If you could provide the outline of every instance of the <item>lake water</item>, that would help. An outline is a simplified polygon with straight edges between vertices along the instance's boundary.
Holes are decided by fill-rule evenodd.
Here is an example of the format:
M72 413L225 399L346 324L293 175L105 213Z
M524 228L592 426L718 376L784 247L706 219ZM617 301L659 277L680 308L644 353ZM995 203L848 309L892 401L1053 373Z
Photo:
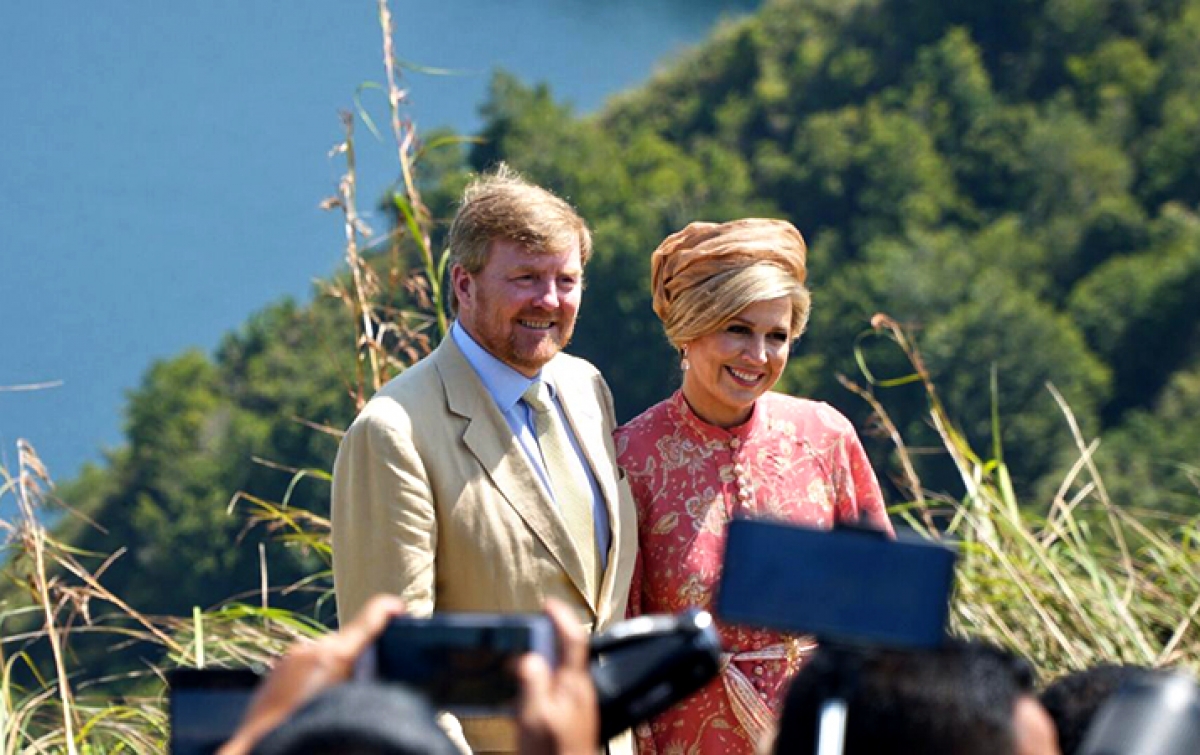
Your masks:
M337 110L351 107L356 86L383 78L375 2L207 0L201 3L69 2L11 3L0 17L0 296L0 395L0 463L13 470L17 438L30 439L56 479L72 478L82 463L121 443L123 400L154 359L173 357L189 346L208 350L253 312L285 295L308 299L313 279L333 273L341 258L342 232L337 216L318 211L318 202L333 191L341 166L326 155L341 136ZM409 76L413 116L420 127L446 125L472 132L491 70L500 65L528 81L543 81L581 111L594 110L610 94L643 81L662 60L704 37L719 17L752 11L758 0L465 0L422 4L394 2L397 54L407 61L461 71L453 77ZM365 199L394 176L394 156L361 133ZM54 381L63 383L53 389L14 392L10 387ZM378 93L366 93L375 113L383 113Z

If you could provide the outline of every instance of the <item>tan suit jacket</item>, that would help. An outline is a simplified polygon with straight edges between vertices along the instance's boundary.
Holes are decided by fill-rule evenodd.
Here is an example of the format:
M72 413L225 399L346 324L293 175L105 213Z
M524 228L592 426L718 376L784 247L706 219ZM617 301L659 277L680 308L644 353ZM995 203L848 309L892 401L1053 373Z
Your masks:
M624 617L637 546L636 513L629 488L618 469L612 440L615 418L610 392L593 365L561 353L543 368L542 378L553 383L565 414L588 461L607 506L613 536L598 597L586 595L583 562L557 510L496 404L452 338L447 337L432 354L385 385L363 410L344 436L334 467L332 512L334 581L340 622L347 623L375 593L399 594L415 616L440 611L537 612L551 595L574 607L582 620L600 631ZM462 719L466 738L475 752L515 752L512 723L506 719ZM627 738L609 752L631 752Z

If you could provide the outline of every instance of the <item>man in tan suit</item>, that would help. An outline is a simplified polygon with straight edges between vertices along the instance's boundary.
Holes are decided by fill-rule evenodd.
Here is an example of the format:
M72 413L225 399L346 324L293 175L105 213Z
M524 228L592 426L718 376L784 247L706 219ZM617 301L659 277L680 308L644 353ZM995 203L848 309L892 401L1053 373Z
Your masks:
M399 594L414 615L443 611L538 612L548 596L566 602L590 629L600 630L623 618L636 552L636 514L627 485L617 469L612 439L615 417L610 391L593 365L560 352L572 335L583 286L583 267L591 253L591 236L584 222L566 202L502 168L468 186L449 234L451 277L457 319L449 334L432 354L381 388L348 430L335 462L333 488L333 571L340 620L349 621L375 593ZM511 721L496 718L462 719L466 739L475 752L514 752L516 747ZM555 420L559 442L551 443L543 433ZM610 752L629 751L628 740L610 745Z

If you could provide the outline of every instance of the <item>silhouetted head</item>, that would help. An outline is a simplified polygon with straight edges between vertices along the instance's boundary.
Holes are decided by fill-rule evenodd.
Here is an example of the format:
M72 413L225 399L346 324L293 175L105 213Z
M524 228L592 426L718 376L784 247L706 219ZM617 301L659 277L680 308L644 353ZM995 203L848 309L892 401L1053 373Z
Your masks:
M1060 677L1042 691L1039 699L1056 725L1062 755L1070 755L1078 751L1097 712L1127 679L1146 673L1147 667L1133 665L1101 664L1081 671L1075 671Z
M358 682L337 686L317 696L261 741L253 751L254 755L459 755L458 749L437 724L434 711L422 696L400 685Z
M778 755L802 755L815 752L820 707L824 700L836 695L847 701L845 755L876 755L923 753L930 755L1056 755L1058 749L1052 723L1032 693L1034 681L1033 668L1021 658L987 643L955 641L940 649L928 651L871 650L837 652L822 648L799 672L788 693L774 751Z

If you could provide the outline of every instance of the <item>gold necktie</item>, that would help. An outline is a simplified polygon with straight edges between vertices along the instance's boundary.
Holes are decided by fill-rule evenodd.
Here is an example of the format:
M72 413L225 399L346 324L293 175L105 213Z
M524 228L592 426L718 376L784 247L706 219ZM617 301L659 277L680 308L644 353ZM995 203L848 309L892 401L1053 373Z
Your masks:
M601 575L596 545L592 491L587 481L572 472L576 468L570 462L574 452L566 431L556 412L546 384L539 380L531 384L522 397L533 410L538 443L558 507L584 566L587 588L592 598L596 598Z

